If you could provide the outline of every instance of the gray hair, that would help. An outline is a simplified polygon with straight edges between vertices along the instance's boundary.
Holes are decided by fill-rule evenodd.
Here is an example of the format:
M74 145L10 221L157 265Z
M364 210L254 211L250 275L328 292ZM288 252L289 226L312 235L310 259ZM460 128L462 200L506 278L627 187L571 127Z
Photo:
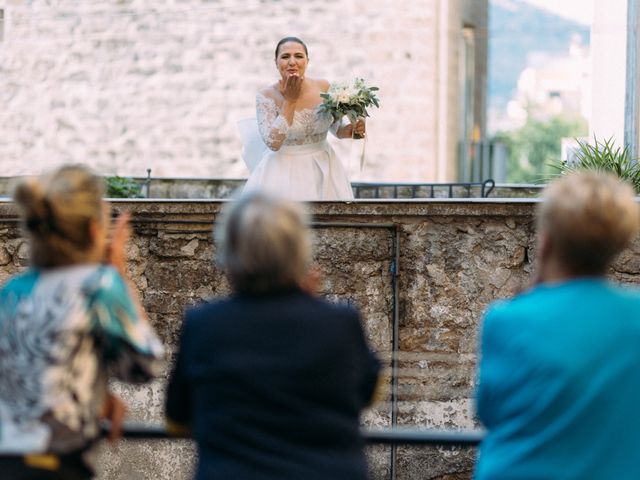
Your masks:
M277 198L258 192L254 192L244 196L230 205L216 234L218 249L218 262L224 269L234 289L238 292L256 294L268 293L299 286L308 272L311 258L311 243L306 214L298 204Z

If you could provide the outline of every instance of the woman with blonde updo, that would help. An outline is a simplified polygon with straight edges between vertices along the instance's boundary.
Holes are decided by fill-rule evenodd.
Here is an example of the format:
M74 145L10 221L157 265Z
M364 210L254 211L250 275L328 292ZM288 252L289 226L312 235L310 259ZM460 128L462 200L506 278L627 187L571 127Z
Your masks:
M127 381L146 381L159 372L162 347L149 325L137 298L128 286L124 250L128 235L127 216L120 216L110 242L108 238L110 218L109 207L103 200L103 182L83 166L66 166L45 177L26 181L19 185L14 196L30 246L31 268L11 279L0 289L0 453L29 454L23 461L13 458L0 458L0 470L2 478L86 479L93 475L94 448L99 434L98 421L102 414L116 420L122 413L117 400L107 392L108 371Z
M580 172L560 179L548 187L538 213L537 283L530 291L491 306L485 316L482 329L477 411L488 432L481 446L476 475L477 480L560 479L631 479L640 476L640 458L636 449L640 443L640 430L634 420L640 401L640 292L619 286L605 278L611 262L638 233L640 214L632 188L609 174Z

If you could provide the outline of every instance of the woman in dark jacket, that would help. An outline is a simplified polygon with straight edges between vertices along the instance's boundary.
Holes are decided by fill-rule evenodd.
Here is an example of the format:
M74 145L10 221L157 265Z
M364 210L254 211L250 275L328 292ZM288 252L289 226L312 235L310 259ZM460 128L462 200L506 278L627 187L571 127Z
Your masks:
M366 343L358 312L352 308L331 304L309 293L308 285L311 244L304 216L296 205L259 194L251 194L233 205L221 229L220 240L220 258L234 290L230 298L207 304L187 311L178 355L168 391L167 414L170 424L189 428L198 445L199 460L196 479L366 479L367 470L359 428L360 411L370 402L378 378L379 362Z

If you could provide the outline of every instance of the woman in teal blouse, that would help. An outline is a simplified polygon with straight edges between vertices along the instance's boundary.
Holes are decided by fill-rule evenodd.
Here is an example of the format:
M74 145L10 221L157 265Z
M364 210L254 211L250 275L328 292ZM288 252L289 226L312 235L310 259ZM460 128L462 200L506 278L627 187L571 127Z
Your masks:
M639 212L631 188L605 174L577 173L555 182L548 188L538 215L537 282L532 289L510 300L496 303L490 307L483 321L476 412L488 431L481 447L475 479L640 479L640 424L637 413L640 403L640 293L614 284L604 278L611 262L638 232Z
M143 382L160 373L163 347L150 325L134 290L129 287L124 250L128 235L126 217L120 217L110 237L110 209L103 199L103 180L79 164L61 167L47 176L25 180L16 188L15 198L30 247L30 268L8 280L0 289L0 479L92 479L100 436L99 419L104 413L112 420L120 420L119 403L108 391L108 381L111 375L125 381Z

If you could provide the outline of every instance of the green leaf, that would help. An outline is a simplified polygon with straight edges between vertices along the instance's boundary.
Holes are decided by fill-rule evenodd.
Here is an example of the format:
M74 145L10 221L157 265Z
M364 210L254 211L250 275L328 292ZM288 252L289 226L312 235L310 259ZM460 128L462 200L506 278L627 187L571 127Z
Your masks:
M106 186L106 193L108 198L141 198L142 196L141 189L142 191L142 185L133 179L119 176L113 176L105 178Z
M586 170L593 170L612 173L633 186L637 194L640 193L640 164L638 164L637 159L631 159L627 145L623 148L616 146L613 138L605 139L604 141L600 141L594 136L593 144L578 140L578 148L576 152L576 162L569 164L566 162L556 162L551 165L558 173L555 175L564 175L573 171Z

